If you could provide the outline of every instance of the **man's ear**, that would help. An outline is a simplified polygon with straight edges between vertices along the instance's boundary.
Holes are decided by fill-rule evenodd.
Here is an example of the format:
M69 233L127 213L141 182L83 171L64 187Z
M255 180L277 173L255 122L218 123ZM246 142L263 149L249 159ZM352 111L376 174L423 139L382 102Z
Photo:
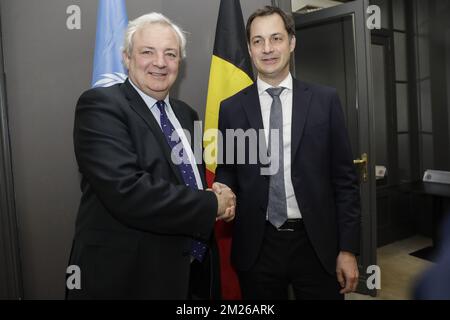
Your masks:
M126 69L129 69L129 63L130 59L127 53L126 52L122 52L122 56L124 65L125 65Z
M292 53L294 51L296 44L296 37L293 35L292 34L290 41L290 52Z
M247 43L247 47L249 54L249 55L252 59L252 54L250 49L250 45L251 44Z

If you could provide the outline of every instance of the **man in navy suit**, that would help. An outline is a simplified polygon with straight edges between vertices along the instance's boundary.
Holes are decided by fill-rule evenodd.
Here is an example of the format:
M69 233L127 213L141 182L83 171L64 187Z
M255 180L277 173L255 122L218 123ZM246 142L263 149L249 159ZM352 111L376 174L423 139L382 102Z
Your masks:
M79 266L81 273L81 288L68 291L68 299L184 299L196 296L207 298L218 297L217 274L208 269L214 265L214 251L213 230L216 219L232 220L234 215L234 194L226 187L218 194L206 190L204 166L192 154L195 149L182 129L193 135L194 122L198 120L197 113L184 102L169 97L169 91L177 77L180 64L185 55L186 39L181 29L160 13L149 13L130 22L125 37L123 59L130 77L124 83L105 88L95 88L87 91L80 97L75 111L74 142L76 158L82 178L81 182L82 196L77 218L70 264ZM194 274L197 280L211 280L210 284L200 285L190 277ZM207 277L194 270L209 270L211 276Z
M236 217L234 223L231 255L232 263L237 270L244 299L288 299L288 285L292 284L297 299L343 299L343 294L355 290L358 280L358 270L355 255L359 253L360 239L360 203L358 182L343 114L337 93L334 89L302 82L293 78L289 72L290 58L296 43L294 21L278 8L268 6L258 10L249 17L246 28L249 53L258 72L257 82L221 103L219 118L219 128L223 136L223 164L219 163L216 172L216 181L230 187L237 196ZM236 144L232 157L228 147L237 141L225 134L227 129L238 130L263 130L264 134L258 137L258 143L245 142L245 161L240 163L234 158L238 152ZM269 163L280 170L267 175L261 173L267 168L260 157L256 163L248 162L254 152L272 154L271 159L280 158L278 165ZM278 135L272 136L272 128L277 128ZM277 142L279 147L277 152L273 142ZM264 145L269 148L260 152ZM265 144L260 141L265 138Z

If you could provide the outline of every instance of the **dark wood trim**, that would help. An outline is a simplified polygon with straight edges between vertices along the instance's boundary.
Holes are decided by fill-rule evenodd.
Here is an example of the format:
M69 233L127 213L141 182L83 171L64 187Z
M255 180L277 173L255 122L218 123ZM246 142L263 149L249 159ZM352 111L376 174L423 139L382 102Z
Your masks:
M396 1L394 0L386 0L390 3L388 3L389 13L388 17L389 23L389 29L390 29L392 33L392 31L394 27L394 23L393 8L393 1Z
M3 39L1 31L1 10L0 12L0 283L0 299L21 299L23 296L23 290L21 269L17 221L15 209L13 176L11 158L7 107L3 52Z
M408 90L409 112L410 149L411 163L411 181L420 180L422 174L420 171L421 164L420 155L420 149L419 114L418 98L417 93L418 88L416 78L417 78L416 67L416 63L417 58L416 51L415 35L414 6L414 1L405 1L405 14L407 50L408 54L407 61L407 67L409 86Z
M447 103L447 79L445 66L446 56L446 51L445 32L443 32L448 24L448 12L444 11L437 12L437 8L436 1L429 2L431 16L430 21L430 66L431 88L432 119L434 138L434 168L440 170L449 170L450 157L449 148L450 143L448 134L449 130Z

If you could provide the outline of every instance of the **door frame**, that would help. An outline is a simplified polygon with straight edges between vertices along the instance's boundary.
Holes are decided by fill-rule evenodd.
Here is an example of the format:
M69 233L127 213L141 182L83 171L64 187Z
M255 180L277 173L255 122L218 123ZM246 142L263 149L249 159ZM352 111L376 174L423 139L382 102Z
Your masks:
M359 283L357 291L363 294L376 296L376 289L368 289L367 280L373 273L367 273L368 267L377 264L377 234L376 211L376 187L374 162L371 156L375 154L375 146L373 142L374 125L372 121L374 114L371 57L371 32L366 26L366 10L369 5L369 0L356 0L332 7L323 9L307 14L299 14L293 13L296 28L312 26L347 16L353 16L355 46L356 68L357 72L356 79L356 87L357 97L356 106L358 110L358 125L357 132L359 136L358 142L359 153L357 157L366 152L369 156L368 165L368 181L360 185L361 195L361 250L358 259L358 264L360 271Z
M15 207L15 201L10 142L7 107L6 100L6 85L4 68L3 45L3 40L1 26L1 8L0 10L0 282L2 285L0 288L0 299L21 299L23 296L23 290L20 255L18 233L17 217Z
M386 120L388 144L388 165L387 163L388 171L388 187L398 186L399 182L398 165L398 153L397 132L396 91L395 76L394 72L395 68L394 54L393 50L394 46L393 39L393 33L384 29L379 30L373 30L371 33L371 44L383 46L385 59L386 58L384 67L386 84L385 88L386 92L386 113L387 117Z

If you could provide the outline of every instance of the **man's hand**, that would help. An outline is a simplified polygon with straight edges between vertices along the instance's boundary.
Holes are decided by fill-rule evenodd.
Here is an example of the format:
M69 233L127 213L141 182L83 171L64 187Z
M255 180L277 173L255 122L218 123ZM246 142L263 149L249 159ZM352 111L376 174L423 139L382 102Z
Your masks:
M216 182L212 186L212 191L214 191L218 200L218 211L217 215L216 220L224 220L225 222L229 222L233 220L235 215L236 197L230 188L224 184Z
M342 288L340 291L341 294L349 293L355 291L358 283L359 273L357 265L356 257L351 252L341 251L337 258L337 265L336 267L337 279L340 284Z

